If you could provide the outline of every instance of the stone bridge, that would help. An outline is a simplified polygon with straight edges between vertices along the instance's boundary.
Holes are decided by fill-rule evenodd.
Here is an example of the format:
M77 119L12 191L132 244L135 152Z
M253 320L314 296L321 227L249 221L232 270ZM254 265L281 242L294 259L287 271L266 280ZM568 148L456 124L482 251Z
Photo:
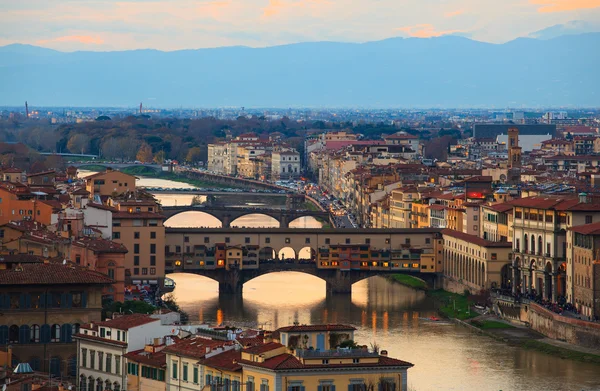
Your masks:
M150 168L156 170L161 170L162 166L158 164L122 163L107 163L101 162L90 161L86 162L76 162L70 163L67 165L84 169L88 166L100 166L108 168L117 169L117 170L130 167L145 167Z
M218 219L222 224L222 228L230 228L233 221L244 216L254 214L259 214L269 216L275 219L279 222L281 228L289 228L289 224L293 221L301 217L311 216L333 225L334 221L328 212L322 211L300 210L277 209L267 208L241 208L221 206L209 206L197 205L195 206L173 206L163 207L161 212L167 219L181 213L193 211L206 213Z
M351 289L353 284L367 278L380 275L400 274L408 274L424 280L431 288L437 288L437 274L431 273L410 272L385 270L354 270L344 271L337 269L318 269L315 263L304 263L272 262L264 264L260 263L259 268L253 269L192 269L187 270L178 268L172 271L175 273L181 272L201 275L216 281L219 283L219 292L223 294L242 294L243 288L243 284L253 279L269 273L278 272L299 272L309 274L317 277L325 281L327 294L351 294Z

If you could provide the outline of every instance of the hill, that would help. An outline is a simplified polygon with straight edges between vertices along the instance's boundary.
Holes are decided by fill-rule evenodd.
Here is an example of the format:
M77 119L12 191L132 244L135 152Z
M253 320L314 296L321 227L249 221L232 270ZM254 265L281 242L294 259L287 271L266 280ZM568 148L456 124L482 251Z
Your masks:
M410 38L396 38L360 44L328 42L305 43L262 48L234 47L166 52L154 50L142 50L111 52L78 52L66 53L24 45L11 45L0 48L0 83L3 87L0 105L15 105L27 100L33 105L72 106L134 106L139 102L158 107L220 107L225 106L270 107L342 107L468 107L495 106L499 108L525 106L600 106L600 73L596 70L600 59L600 32L577 35L568 35L546 40L522 38L501 45L478 42L463 37L447 36L426 39Z

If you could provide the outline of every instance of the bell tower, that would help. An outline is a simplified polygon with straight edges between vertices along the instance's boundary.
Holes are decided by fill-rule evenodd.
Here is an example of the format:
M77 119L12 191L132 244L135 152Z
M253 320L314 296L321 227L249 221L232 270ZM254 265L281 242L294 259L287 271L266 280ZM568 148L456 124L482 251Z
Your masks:
M508 157L509 161L508 164L509 168L517 168L521 167L521 147L519 147L519 132L518 128L514 127L508 129Z

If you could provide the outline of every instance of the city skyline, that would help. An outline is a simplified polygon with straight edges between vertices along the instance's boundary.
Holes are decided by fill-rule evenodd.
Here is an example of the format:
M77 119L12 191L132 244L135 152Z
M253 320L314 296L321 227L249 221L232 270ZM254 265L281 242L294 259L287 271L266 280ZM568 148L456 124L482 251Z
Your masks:
M365 42L395 37L409 37L426 38L447 35L458 35L485 42L502 43L521 37L534 37L545 38L556 34L600 31L600 0L509 0L501 2L476 2L471 0L421 1L405 0L401 1L383 0L375 2L364 0L220 0L200 1L180 0L172 1L136 0L124 1L98 0L84 3L70 0L46 2L34 0L26 3L4 3L0 5L0 20L5 28L0 35L0 45L23 43L65 51L86 50L98 51L140 49L152 48L166 51L238 45L258 47L313 41Z

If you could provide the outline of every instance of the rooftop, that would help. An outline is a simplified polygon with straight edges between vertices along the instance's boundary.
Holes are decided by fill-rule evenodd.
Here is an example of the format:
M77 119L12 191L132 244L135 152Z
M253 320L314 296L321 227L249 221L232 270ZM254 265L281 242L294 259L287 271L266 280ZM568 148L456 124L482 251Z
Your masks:
M448 236L484 247L493 248L512 248L512 242L494 242L483 239L477 236L464 233L463 232L450 229L443 229L441 233L445 236Z
M24 263L10 269L0 270L0 285L57 285L80 284L111 284L115 282L104 274L86 269L73 264L51 263Z
M95 325L101 327L116 328L114 329L126 330L143 325L154 322L160 322L160 319L151 317L150 315L142 314L132 314L130 315L125 315L112 319L101 322L96 322Z

